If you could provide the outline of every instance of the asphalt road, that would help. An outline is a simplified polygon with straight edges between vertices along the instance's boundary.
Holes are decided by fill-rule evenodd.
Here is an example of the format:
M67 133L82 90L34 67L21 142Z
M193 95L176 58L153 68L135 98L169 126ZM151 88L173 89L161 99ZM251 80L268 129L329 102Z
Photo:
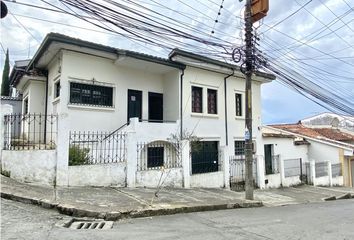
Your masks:
M58 221L68 218L68 216L58 214L55 210L48 210L35 206L1 199L1 239L37 239L86 239L90 240L103 239L183 239L213 239L298 239L354 239L354 199L329 202L285 206L281 207L269 207L250 209L241 209L185 214L137 219L130 219L114 222L113 229L105 230L75 230L59 227L55 225Z

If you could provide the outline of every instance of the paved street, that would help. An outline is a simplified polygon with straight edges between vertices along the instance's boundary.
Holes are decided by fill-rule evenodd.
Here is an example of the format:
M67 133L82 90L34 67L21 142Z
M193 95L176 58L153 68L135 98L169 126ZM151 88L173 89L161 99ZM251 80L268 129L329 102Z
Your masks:
M333 239L354 239L354 200L340 200L328 202L292 205L280 207L270 207L228 210L163 216L149 218L131 219L122 220L114 223L113 229L105 230L75 230L58 227L55 223L70 218L52 210L48 210L32 205L1 199L1 239L104 239L214 239Z

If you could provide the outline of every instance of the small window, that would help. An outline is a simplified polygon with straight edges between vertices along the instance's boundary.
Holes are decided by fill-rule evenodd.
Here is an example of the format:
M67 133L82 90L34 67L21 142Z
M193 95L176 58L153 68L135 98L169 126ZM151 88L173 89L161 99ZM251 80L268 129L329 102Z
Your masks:
M113 88L109 87L93 85L71 82L70 85L70 103L84 104L98 106L113 106Z
M245 141L243 141L237 140L239 141L235 141L234 144L235 144L234 147L235 154L236 156L245 155ZM254 141L252 141L252 152L255 153L256 153L256 142Z
M163 166L164 162L164 147L148 147L147 165L148 168L160 167Z
M209 89L207 90L208 102L208 114L217 114L217 90Z
M58 98L60 95L60 88L61 90L60 80L56 82L55 81L54 90L54 98Z
M24 101L23 110L24 112L22 113L27 114L29 109L28 108L28 99L27 97Z
M203 93L202 95L203 89L201 87L197 87L193 86L192 89L192 112L198 113L202 113L203 111L203 103L202 99L203 97Z
M244 155L245 153L245 141L235 141L235 155L237 156Z
M236 100L235 98L236 108L236 116L242 116L242 94L240 94L236 93L235 96Z

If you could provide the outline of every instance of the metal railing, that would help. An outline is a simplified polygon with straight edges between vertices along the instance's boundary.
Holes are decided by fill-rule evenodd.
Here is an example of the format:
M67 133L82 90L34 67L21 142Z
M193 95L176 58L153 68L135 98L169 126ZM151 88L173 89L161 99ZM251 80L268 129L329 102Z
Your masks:
M138 171L153 170L174 168L178 168L182 167L180 143L178 142L156 141L157 142L144 143L146 142L137 143L137 163Z
M270 160L272 161L270 162L265 161L265 173L268 174L275 174L279 173L280 165L280 155L272 155Z
M235 156L230 156L229 160L230 164L230 170L229 168L230 174L230 185L233 190L239 191L243 191L245 187L245 173L246 169L245 160L245 156L243 155L237 155ZM256 156L253 156L253 172L254 186L257 186L258 179L257 168L257 160Z
M316 162L315 164L315 168L316 178L326 176L328 176L328 163L326 162Z
M302 159L300 158L297 158L293 159L284 159L284 173L285 177L289 177L300 176L300 178L303 174L304 169L303 168Z
M116 132L112 134L111 132L86 132L74 131L69 133L69 166L78 165L103 164L123 162L126 161L127 150L126 149L126 139L127 133L122 133Z
M342 176L342 164L340 163L333 164L332 162L331 166L332 170L332 177L335 177Z
M58 119L57 115L51 114L47 115L41 114L28 113L30 114L13 114L5 115L3 120L4 122L4 143L3 150L48 150L56 148L57 128Z

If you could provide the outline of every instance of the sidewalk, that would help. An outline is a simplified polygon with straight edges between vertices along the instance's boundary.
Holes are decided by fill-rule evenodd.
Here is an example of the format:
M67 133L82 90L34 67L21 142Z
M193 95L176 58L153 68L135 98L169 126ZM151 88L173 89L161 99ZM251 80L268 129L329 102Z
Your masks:
M255 190L255 199L263 202L264 206L280 206L294 204L302 204L307 203L328 201L341 199L354 198L354 188L346 187L317 187L306 185L301 185L301 186L285 188L274 189L260 190Z
M263 204L259 201L248 201L244 200L244 193L239 193L221 189L169 189L163 188L155 195L156 189L142 188L124 188L102 187L98 188L90 187L64 187L58 188L55 192L52 187L21 183L7 177L1 175L1 197L18 201L35 204L48 208L56 209L61 213L72 216L99 218L107 220L116 220L124 218L130 218L172 214L181 213L249 207L259 207Z

